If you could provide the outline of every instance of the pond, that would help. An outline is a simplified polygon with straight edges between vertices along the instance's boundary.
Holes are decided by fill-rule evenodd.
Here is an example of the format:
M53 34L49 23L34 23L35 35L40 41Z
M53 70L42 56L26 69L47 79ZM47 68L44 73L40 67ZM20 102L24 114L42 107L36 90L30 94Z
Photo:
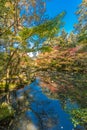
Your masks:
M83 129L78 126L78 128L74 128L74 125L72 124L70 115L65 112L62 108L60 101L58 100L51 99L44 94L40 86L39 85L39 79L36 79L35 81L28 86L24 87L23 89L17 90L16 95L17 95L17 99L19 103L20 107L20 111L22 108L25 111L20 114L16 115L10 128L8 129L13 130L81 130Z

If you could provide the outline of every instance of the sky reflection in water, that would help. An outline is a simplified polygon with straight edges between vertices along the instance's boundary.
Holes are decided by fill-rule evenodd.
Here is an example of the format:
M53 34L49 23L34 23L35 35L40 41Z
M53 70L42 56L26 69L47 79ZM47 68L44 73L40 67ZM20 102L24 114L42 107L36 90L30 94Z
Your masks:
M22 91L18 92L17 93L19 99L22 96L23 92L28 92L27 97L28 102L30 102L30 99L31 101L31 103L29 105L29 106L31 109L32 110L27 110L25 113L25 115L26 119L31 121L32 125L32 128L30 129L30 124L28 123L26 124L26 128L25 130L70 130L74 130L74 127L70 119L70 116L62 110L62 108L59 100L56 100L48 98L42 91L40 86L38 86L39 80L38 78L37 80L36 80L31 84L30 85L25 87ZM20 127L19 129L17 130L20 130ZM25 129L21 129L22 130L23 130Z

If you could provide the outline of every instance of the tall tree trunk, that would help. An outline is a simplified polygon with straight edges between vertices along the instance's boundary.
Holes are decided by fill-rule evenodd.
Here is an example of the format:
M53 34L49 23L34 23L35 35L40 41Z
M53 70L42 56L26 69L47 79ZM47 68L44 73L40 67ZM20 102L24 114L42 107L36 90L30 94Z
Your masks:
M8 68L6 73L6 77L5 88L5 92L8 92L9 90L9 80L8 82L9 78L9 68Z

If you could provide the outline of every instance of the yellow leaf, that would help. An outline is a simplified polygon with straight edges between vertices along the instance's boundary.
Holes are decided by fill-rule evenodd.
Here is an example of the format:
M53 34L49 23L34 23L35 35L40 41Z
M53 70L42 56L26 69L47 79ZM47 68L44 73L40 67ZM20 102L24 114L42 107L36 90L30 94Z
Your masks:
M5 7L10 7L11 5L11 3L10 2L6 2L5 5Z

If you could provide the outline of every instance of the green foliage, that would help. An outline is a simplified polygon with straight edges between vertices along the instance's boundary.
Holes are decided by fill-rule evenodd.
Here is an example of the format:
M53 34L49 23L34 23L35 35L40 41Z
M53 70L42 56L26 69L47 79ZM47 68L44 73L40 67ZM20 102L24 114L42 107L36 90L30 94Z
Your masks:
M87 44L87 30L85 30L81 32L78 37L78 42L81 42L79 43L84 42L84 44Z
M60 28L62 24L62 19L64 15L64 12L62 13L52 20L49 20L46 22L41 23L42 19L42 15L44 17L45 8L44 3L42 0L33 2L32 0L23 2L18 0L15 1L11 0L5 1L7 0L1 0L0 3L0 39L0 63L0 82L5 82L6 86L8 92L10 84L17 84L19 81L22 85L23 82L27 82L25 80L30 81L31 69L32 71L33 66L34 66L32 61L27 54L27 53L31 52L35 52L39 50L44 51L49 51L52 49L49 47L40 47L39 49L39 41L36 41L33 48L29 48L28 44L30 44L28 39L35 36L36 35L40 37L41 39L51 37L58 33ZM25 5L26 14L20 15L21 10L24 8ZM33 12L30 14L28 13L28 9L31 5L32 7ZM33 22L37 22L37 24L39 20L40 25L39 23L38 25L29 27ZM25 22L29 24L26 25L26 28L24 24ZM17 83L15 83L16 81L17 79ZM38 9L39 7L39 11Z
M39 69L41 74L45 72L46 70L46 80L50 79L56 83L56 92L53 96L59 99L64 103L67 97L68 98L78 103L80 107L78 110L73 110L70 112L72 116L72 120L75 126L78 124L84 125L85 126L87 119L87 111L86 107L87 107L86 101L87 93L86 89L87 85L87 33L86 29L87 25L87 20L86 15L87 4L83 2L80 6L78 12L77 10L78 20L78 24L74 27L76 27L77 34L72 33L68 35L67 34L64 30L62 30L61 35L56 37L55 36L59 33L61 28L64 24L62 21L65 14L65 12L63 12L52 19L42 23L40 21L42 17L43 14L44 16L44 9L46 8L43 8L43 12L41 15L42 8L38 9L38 7L42 7L39 4L39 3L43 2L40 0L40 2L34 5L33 1L32 0L28 1L25 1L26 9L26 15L24 15L20 17L20 11L23 7L22 5L23 3L17 0L16 2L12 0L1 0L0 3L0 38L1 36L0 43L0 89L2 89L6 87L7 91L14 86L19 85L24 85L24 83L28 84L34 75L38 73ZM0 106L0 119L2 119L11 115L14 113L10 105L4 104ZM41 53L36 60L31 59L27 54L27 53L31 52L35 52L37 51L41 52ZM30 14L27 18L27 11L31 4L32 6L32 10L34 10L32 14ZM40 40L44 39L49 43L45 45L45 44L41 45ZM39 23L34 26L29 27L31 23L32 23L39 20L40 25ZM30 23L29 25L25 26L24 26L23 22ZM35 44L30 49L29 45L30 43ZM30 40L35 38L36 37L34 36L39 37L34 40ZM35 9L37 10L39 11L35 13ZM19 2L20 4L19 8L18 9ZM52 87L52 91L54 92L54 90ZM42 76L45 77L45 74ZM37 14L40 16L35 15ZM36 7L38 5L40 6Z
M75 30L79 33L80 33L84 30L86 30L87 26L87 17L86 19L87 15L87 2L85 1L83 1L79 6L78 10L77 10L76 14L78 18L78 24L75 24Z
M51 37L51 39L53 35L54 37L56 33L57 35L59 31L61 26L63 26L62 19L64 17L65 13L64 12L62 13L57 16L55 16L57 17L52 20L49 20L43 24L40 25L32 28L23 28L23 30L19 32L19 35L23 38L21 39L25 40L30 37L34 35L37 35L42 38L46 37L47 38Z
M42 46L39 50L44 53L45 52L51 52L52 50L52 48L48 46Z
M15 111L14 111L10 105L6 103L2 103L4 104L0 105L0 120L2 120L6 118L7 117L13 116Z
M73 110L70 112L72 116L72 122L73 122L75 127L79 124L85 126L87 122L87 108L83 109L79 109Z

